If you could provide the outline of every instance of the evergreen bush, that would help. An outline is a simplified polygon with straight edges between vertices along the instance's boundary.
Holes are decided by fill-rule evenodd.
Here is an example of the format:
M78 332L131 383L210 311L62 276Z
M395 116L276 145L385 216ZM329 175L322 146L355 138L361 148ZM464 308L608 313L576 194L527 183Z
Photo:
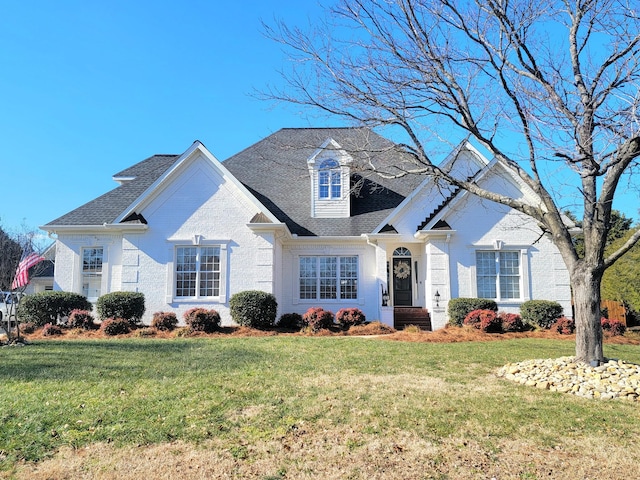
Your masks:
M132 325L139 323L145 311L145 303L144 294L139 292L112 292L103 295L98 298L96 305L96 310L100 319L114 318L125 319Z
M255 328L267 328L272 327L275 323L277 312L277 302L274 295L263 291L255 290L247 290L232 295L229 303L231 316L234 322L240 325Z
M81 310L92 310L92 305L84 296L75 293L58 291L46 291L37 293L26 295L21 299L18 308L17 315L21 322L32 322L38 327L43 326L48 323L57 324L58 320L69 316L72 311L76 309Z
M530 300L523 303L520 310L522 318L524 321L548 330L555 322L559 318L563 316L563 307L558 303L553 301L541 300Z

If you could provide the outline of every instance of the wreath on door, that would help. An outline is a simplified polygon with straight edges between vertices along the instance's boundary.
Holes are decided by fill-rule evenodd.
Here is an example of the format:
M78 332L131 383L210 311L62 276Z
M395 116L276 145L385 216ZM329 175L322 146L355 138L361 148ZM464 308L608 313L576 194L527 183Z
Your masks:
M397 278L402 279L408 278L410 275L410 265L406 262L400 262L395 265L394 270L394 274Z

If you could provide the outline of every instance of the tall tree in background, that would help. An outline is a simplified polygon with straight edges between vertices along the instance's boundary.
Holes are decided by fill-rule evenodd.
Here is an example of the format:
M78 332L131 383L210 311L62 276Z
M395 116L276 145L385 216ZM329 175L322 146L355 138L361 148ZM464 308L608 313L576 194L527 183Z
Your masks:
M413 157L414 166L396 175L429 175L486 199L501 203L534 218L557 246L568 269L573 290L577 331L576 356L583 361L604 360L600 319L600 289L603 272L638 242L640 231L636 230L619 248L605 255L606 237L611 225L614 195L620 184L630 185L640 152L639 119L640 13L637 2L622 0L421 0L344 0L331 10L326 22L307 31L281 24L266 28L270 36L285 45L294 61L285 89L269 91L267 97L312 107L360 125L389 129L407 139L398 146ZM469 136L518 173L520 179L540 196L539 204L480 188L476 183L454 179L435 165L429 142L442 136L460 139ZM578 255L568 226L562 220L561 209L577 206L582 213L584 256Z
M22 253L22 247L18 241L13 238L0 227L0 291L7 291L11 290L11 286L14 275Z

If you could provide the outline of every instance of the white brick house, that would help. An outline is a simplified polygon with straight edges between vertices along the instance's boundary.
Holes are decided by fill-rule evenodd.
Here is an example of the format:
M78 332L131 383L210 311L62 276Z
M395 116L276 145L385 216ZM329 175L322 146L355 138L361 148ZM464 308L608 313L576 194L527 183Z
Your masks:
M558 301L570 315L570 292L568 274L556 248L532 220L515 211L416 176L388 179L370 171L374 168L389 173L408 160L394 144L366 129L283 129L221 163L198 141L181 155L155 155L113 176L119 187L40 228L56 235L55 289L83 293L91 300L111 291L137 291L145 293L147 324L155 311L175 311L179 316L194 305L219 310L225 324L232 324L228 307L231 294L254 288L275 294L280 313L303 312L317 305L335 312L342 307L359 307L370 320L379 319L393 326L406 311L428 312L433 330L445 326L447 300L458 297L493 297L503 311L517 311L521 303L532 298ZM446 159L443 167L465 178L473 176L477 183L537 203L537 198L504 163L489 161L465 142Z

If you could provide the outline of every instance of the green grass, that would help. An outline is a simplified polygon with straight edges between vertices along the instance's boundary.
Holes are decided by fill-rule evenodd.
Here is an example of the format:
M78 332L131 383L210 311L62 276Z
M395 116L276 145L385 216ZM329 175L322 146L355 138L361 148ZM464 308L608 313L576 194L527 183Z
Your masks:
M245 456L247 442L279 438L298 428L314 429L347 425L355 431L380 436L404 430L437 444L452 435L489 445L497 439L524 439L552 447L562 443L564 437L600 435L630 448L640 433L638 406L620 401L600 402L524 387L496 378L492 373L507 362L572 355L574 346L571 342L530 339L490 342L442 344L395 342L363 338L254 337L203 339L127 339L87 341L41 341L24 348L0 349L0 469L10 470L17 460L37 461L50 455L63 445L78 447L95 442L112 442L117 446L154 444L178 439L197 443L212 438L224 439L233 455ZM636 346L606 345L604 354L640 364L640 349Z

